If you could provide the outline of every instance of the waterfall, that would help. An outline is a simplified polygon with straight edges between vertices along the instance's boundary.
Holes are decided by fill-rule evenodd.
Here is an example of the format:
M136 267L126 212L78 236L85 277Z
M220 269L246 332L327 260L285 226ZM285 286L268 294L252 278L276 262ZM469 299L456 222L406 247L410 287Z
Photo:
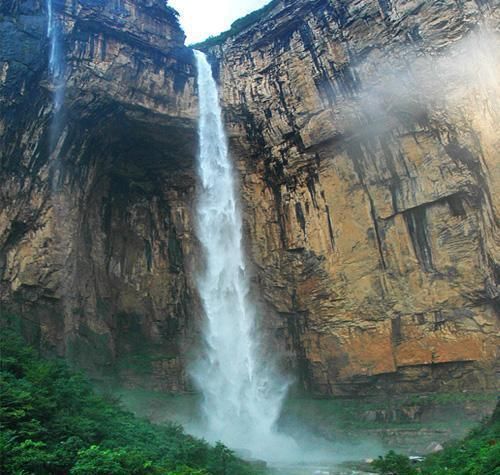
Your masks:
M54 16L53 0L47 0L47 25L46 34L49 41L49 77L54 89L53 98L53 102L55 114L59 111L63 103L64 95L64 65L62 55L60 37L60 28Z
M202 409L206 424L203 434L210 441L220 440L231 448L248 450L254 456L268 460L280 458L280 454L293 447L292 440L275 432L274 426L280 414L283 399L287 390L287 383L273 367L272 361L265 361L258 337L255 306L251 303L249 279L242 243L242 219L237 198L233 166L229 154L217 89L210 65L203 53L195 51L198 73L199 106L200 110L198 170L199 188L196 210L197 235L202 247L205 266L198 279L198 289L205 314L204 337L206 350L190 371L192 376L203 395Z
M47 24L46 35L49 41L48 70L48 77L52 93L52 115L49 128L49 156L52 156L51 181L52 190L55 191L59 188L61 179L62 162L57 153L57 145L65 124L63 105L64 101L66 83L64 75L65 71L65 67L61 39L61 28L54 14L54 0L47 0L46 6L47 12Z

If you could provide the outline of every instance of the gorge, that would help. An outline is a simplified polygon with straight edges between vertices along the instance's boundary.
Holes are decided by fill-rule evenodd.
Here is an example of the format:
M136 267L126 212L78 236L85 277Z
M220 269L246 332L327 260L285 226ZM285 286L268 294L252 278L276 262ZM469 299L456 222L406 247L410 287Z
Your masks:
M241 284L237 306L251 293L256 299L247 311L261 316L260 333L269 354L278 355L276 373L293 376L292 396L357 399L454 392L493 392L498 389L498 317L500 309L500 267L499 52L500 10L497 0L423 1L415 0L276 0L223 35L196 46L206 54L219 87L223 121L241 200L227 197L235 214L231 233L241 228L244 246L224 228L223 235L233 247L212 249L218 257L229 251L233 260L215 263L231 282ZM186 45L174 11L159 0L56 0L42 1L6 0L0 6L0 297L2 318L20 317L21 332L45 354L63 356L102 384L187 395L202 389L195 365L205 330L203 315L209 312L201 287L216 284L200 266L209 247L218 245L202 223L197 185L198 117L201 98L195 56ZM276 379L278 399L288 382ZM254 352L250 342L233 343ZM233 353L223 357L241 365Z

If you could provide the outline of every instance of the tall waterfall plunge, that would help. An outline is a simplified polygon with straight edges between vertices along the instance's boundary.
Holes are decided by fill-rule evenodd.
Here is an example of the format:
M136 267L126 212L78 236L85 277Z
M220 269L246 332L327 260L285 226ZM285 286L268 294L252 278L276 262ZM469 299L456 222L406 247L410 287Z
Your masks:
M256 311L250 299L248 275L242 244L242 220L237 198L233 167L229 156L216 83L212 75L211 67L203 53L196 51L200 108L198 172L199 176L199 189L197 205L197 234L204 252L205 266L198 280L198 288L206 318L204 329L205 351L190 372L203 395L202 409L206 424L203 434L208 440L215 441L219 440L232 448L249 450L253 456L269 460L283 457L294 448L293 441L275 432L274 426L279 416L283 399L287 390L287 383L273 368L272 362L265 361L262 355L256 324Z

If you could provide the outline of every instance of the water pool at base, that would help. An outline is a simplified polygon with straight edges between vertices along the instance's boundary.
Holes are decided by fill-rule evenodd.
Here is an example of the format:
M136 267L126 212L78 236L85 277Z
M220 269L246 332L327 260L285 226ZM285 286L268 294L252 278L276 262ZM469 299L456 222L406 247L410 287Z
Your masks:
M291 465L283 464L271 466L272 471L270 472L274 475L371 475L374 473L351 468L342 465L316 464L312 463L310 464L298 464Z

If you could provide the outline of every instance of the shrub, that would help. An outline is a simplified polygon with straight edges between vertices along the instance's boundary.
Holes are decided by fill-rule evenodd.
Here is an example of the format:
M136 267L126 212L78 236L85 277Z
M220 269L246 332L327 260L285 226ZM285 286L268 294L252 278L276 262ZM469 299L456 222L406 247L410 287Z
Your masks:
M412 467L411 462L407 456L397 454L393 451L391 451L384 457L380 457L372 463L373 467L380 473L386 475L414 475L418 472Z
M500 475L500 407L498 403L496 409L490 420L484 423L478 428L474 430L462 441L451 443L443 451L430 455L418 466L418 470L412 467L407 457L390 452L372 463L378 473L389 475L412 475L418 473L424 475Z
M254 475L262 472L236 457L231 451L221 445L213 447L184 433L181 427L173 425L158 426L137 418L122 409L114 402L108 401L94 393L88 381L81 375L70 371L61 361L44 361L16 335L8 331L2 331L0 342L0 474L97 474L118 475L122 474L219 475Z

